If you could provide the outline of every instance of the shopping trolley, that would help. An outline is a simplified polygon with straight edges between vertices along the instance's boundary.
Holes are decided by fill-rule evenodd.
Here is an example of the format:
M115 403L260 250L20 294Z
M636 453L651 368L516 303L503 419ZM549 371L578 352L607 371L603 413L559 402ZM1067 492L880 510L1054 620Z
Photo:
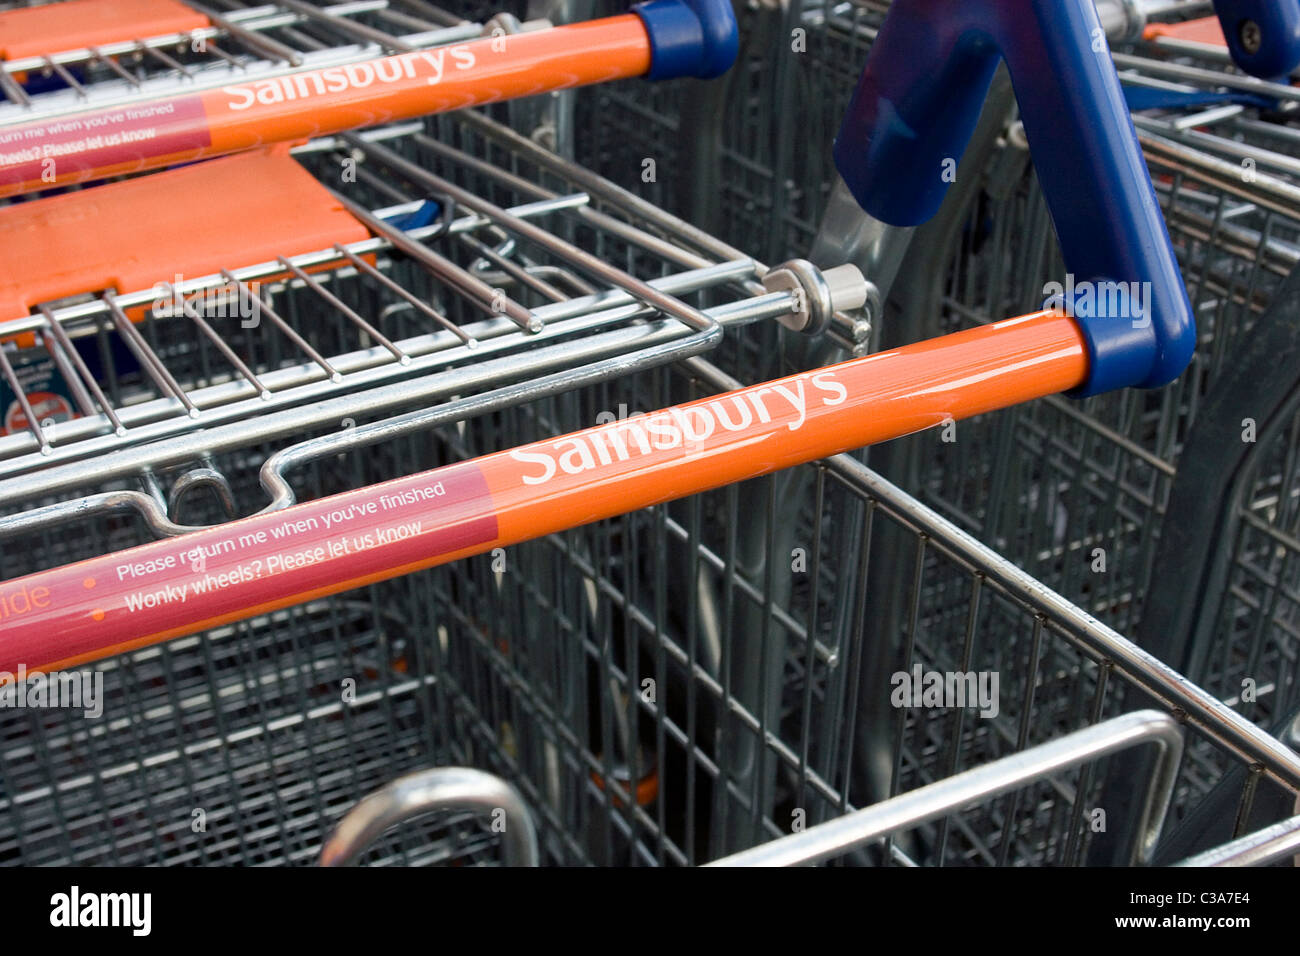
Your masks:
M1226 149L1210 151L1193 123L1215 106L1135 112L1140 139L1198 320L1199 349L1188 374L1159 392L1119 392L1081 402L1051 397L962 427L951 444L924 435L873 451L872 465L1122 631L1135 628L1148 585L1163 511L1184 438L1207 388L1273 298L1292 266L1295 241L1295 195L1277 137L1244 132L1258 127L1288 135L1282 113L1260 120L1261 107L1236 105L1232 116L1209 117ZM886 321L876 324L886 346L990 321L995 317L1034 306L1065 272L1006 84L995 80L995 90L942 211L908 246L901 273L891 286L878 268L867 272L891 294ZM865 46L879 27L834 16L810 48L824 61L836 36ZM1116 62L1129 93L1150 57L1118 52ZM1240 75L1235 79L1259 88L1291 89ZM1243 147L1261 157L1253 167L1241 165ZM870 6L854 5L865 19ZM1152 71L1150 82L1168 84Z
M533 158L487 120L467 117L444 127L391 128L353 140L319 140L296 155L328 177L343 159L364 156L370 176L358 176L357 189L381 207L376 214L356 205L340 224L340 205L321 189L285 194L284 157L249 156L215 160L216 172L259 182L294 206L296 243L321 202L320 231L345 241L177 285L168 280L162 309L133 322L128 315L155 302L156 288L36 311L42 323L19 319L6 325L6 334L40 331L47 362L57 355L70 389L107 420L107 429L82 417L26 415L5 440L15 522L70 559L84 556L101 529L111 537L110 549L138 540L137 513L160 533L179 530L178 521L205 524L260 506L254 458L285 437L320 431L347 440L370 419L399 410L447 400L448 418L633 372L707 347L724 327L789 313L793 298L787 291L752 298L756 264L741 256L716 262L595 208L590 196L566 177L539 174ZM99 188L99 208L112 211L112 195L147 184L151 201L175 214L198 167L186 167L175 191L168 173ZM475 188L451 216L430 213L424 196L436 181L446 210L465 187L429 178L433 166ZM241 256L284 233L249 230L236 237ZM465 265L418 244L444 234ZM333 490L375 479L343 469L327 482ZM35 484L56 500L45 508L29 509ZM22 562L21 552L7 542L0 552L9 569ZM480 296L506 289L500 313ZM660 303L668 311L647 316L639 300ZM391 712L370 716L382 734ZM391 205L398 182L407 190L406 201ZM536 246L539 231L528 222L541 218L549 227ZM3 357L6 373L17 377L11 352ZM23 604L6 598L6 621ZM508 210L477 198L496 193ZM59 489L85 489L95 485L89 499ZM173 254L184 245L179 237L165 237ZM86 531L67 538L66 519ZM256 313L224 307L256 302ZM610 265L622 261L648 281ZM707 314L685 300L708 299ZM432 217L428 226L412 225L411 216ZM20 782L8 777L7 793L20 792ZM146 458L144 485L134 480ZM243 327L251 313L260 324Z
M697 84L668 84L649 94L616 83L577 92L574 139L585 162L605 175L727 240L772 261L809 254L826 210L835 173L829 150L858 74L890 6L889 0L827 0L818 3L750 4L739 10L742 44L736 67L720 82L703 89ZM1117 64L1140 43L1174 21L1211 12L1209 0L1097 0L1100 26L1116 50ZM1283 59L1297 52L1287 44L1290 12L1265 10L1267 32L1269 57ZM691 171L685 176L662 176L646 182L643 163L649 157L667 169ZM1218 16L1211 17L1221 41L1214 67L1229 59ZM1240 78L1243 89L1273 86L1250 75ZM1230 5L1223 5L1222 18L1236 22ZM615 4L596 4L603 15L616 11ZM1168 87L1171 78L1162 75L1150 81Z
M1218 405L1216 437L1231 433L1225 423L1235 414L1237 446L1244 420L1263 413L1214 400L1218 376L1236 371L1231 360L1274 323L1286 325L1286 281L1294 269L1296 198L1285 106L1294 97L1291 87L1224 72L1227 45L1219 47L1212 74L1204 51L1172 43L1155 55L1148 44L1114 55L1195 310L1200 342L1189 373L1157 394L1119 393L1076 404L1051 397L967 428L950 448L923 439L882 449L871 461L886 474L915 487L932 504L1104 619L1136 633L1141 644L1275 734L1286 735L1290 724L1293 641L1288 631L1286 602L1254 596L1259 587L1273 594L1275 560L1255 564L1261 542L1232 544L1198 515L1234 473L1233 456L1211 442L1196 420L1207 401ZM1051 249L1051 225L1026 160L1023 140L1005 103L987 122L984 159L965 165L946 217L923 230L896 289L899 311L888 321L903 337L983 322L1018 303L1033 303L1065 268ZM1258 533L1284 534L1285 512L1273 509L1271 489L1289 486L1287 467L1274 450L1274 468L1260 475L1252 516ZM1238 813L1233 794L1224 794L1204 815L1223 832ZM1254 378L1274 385L1273 399L1255 389L1256 405L1282 399L1289 389L1261 371ZM1176 479L1185 440L1198 435L1187 478ZM1132 765L1121 763L1115 787L1124 788ZM1185 600L1190 580L1200 580L1195 601ZM1163 517L1172 492L1178 505L1167 523ZM1165 97L1133 97L1135 87ZM1204 578L1199 561L1220 569ZM1169 27L1147 33L1162 43Z
M57 3L0 11L0 86L5 94L0 106L0 122L19 122L150 100L169 95L216 89L229 84L254 82L305 70L338 67L411 47L433 47L477 38L485 32L540 28L544 23L515 21L469 22L432 4L399 0L316 5L292 1L282 4L224 4L221 12L203 4L166 0L63 0Z
M324 823L373 784L436 756L502 771L529 800L549 859L686 863L720 855L897 791L1098 720L1121 703L1111 678L1136 683L1187 723L1200 748L1239 761L1266 784L1295 789L1291 751L846 457L806 464L863 443L1115 375L1140 381L1174 372L1188 327L1176 297L1142 348L1117 367L1088 359L1089 344L1074 319L1053 310L748 388L701 361L632 363L621 354L595 378L535 381L505 396L465 395L524 363L484 364L453 354L452 402L391 417L350 424L286 449L248 447L278 437L246 414L231 442L182 483L186 508L208 507L218 523L140 549L104 547L104 533L131 534L106 514L125 505L163 534L187 531L158 500L166 455L200 456L214 437L136 448L110 465L66 470L61 436L29 427L11 443L26 482L61 500L17 513L4 530L35 534L88 560L6 581L4 649L31 672L117 654L108 664L122 732L82 747L91 729L26 709L5 773L12 817L14 853L37 859L303 859L314 855ZM601 261L616 254L643 268L647 255L707 270L718 244L517 136L473 115L435 120L438 136L400 129L318 143L301 154L354 147L402 182L471 211L469 227L503 231L470 247L495 282L547 276L614 314L586 314L588 330L627 320L624 341L689 340L703 349L719 323L780 315L802 328L834 326L840 297L865 301L864 283L795 262L763 275L770 291L699 312ZM1072 788L1052 779L1037 792L893 842L886 860L1074 862L1092 838L1081 824L1097 778L1086 770ZM152 381L171 420L203 419L188 382L229 384L264 403L277 397L264 361L212 371L192 333L162 350L125 313L148 302L114 294L40 315L45 324L98 315L92 329L132 341L142 369L112 392ZM893 773L881 773L879 735L860 731L882 700L876 678L929 665L1006 677L1013 690L980 719L902 701L889 715ZM269 264L273 296L321 295L393 365L412 366L412 350L345 305L343 281L380 274L380 244ZM484 198L483 191L537 193L523 170L569 182L646 222L659 236L575 209L575 235L610 244L595 258ZM339 196L343 210L462 297L479 287L408 241L367 203ZM1152 273L1175 275L1158 219L1137 203L1116 226L1142 236ZM88 396L97 438L131 439L124 414L138 403ZM249 500L257 468L273 503L260 514L227 524L220 510ZM1086 60L1082 69L1097 96L1119 103L1115 78ZM1187 763L1170 798L1186 809L1205 787ZM1104 132L1095 157L1137 156L1123 130ZM740 513L740 482L759 477L766 508ZM155 492L97 488L144 467ZM44 772L56 761L113 761L75 778ZM295 505L289 472L307 469L312 501ZM614 290L582 289L565 272L593 273ZM894 606L862 601L892 575ZM332 411L376 409L365 390ZM396 189L386 178L358 179L358 191ZM728 281L754 279L761 270L742 260ZM1107 316L1087 332L1104 351ZM522 307L512 332L537 334ZM455 170L450 178L426 170L433 156ZM39 321L7 332L59 334ZM187 493L203 484L219 492L205 503ZM351 538L317 536L342 520ZM803 500L797 524L785 521L788 503ZM1051 28L1056 43L1088 34ZM351 271L307 272L346 260ZM438 842L438 859L466 843ZM858 414L871 394L879 417ZM313 377L335 377L314 357ZM67 520L85 537L54 531ZM27 757L40 739L43 767ZM431 227L450 238L457 221Z
M1153 576L1138 634L1142 644L1258 724L1294 745L1300 742L1300 690L1297 686L1292 595L1295 467L1285 446L1294 432L1296 382L1287 357L1294 347L1299 271L1293 270L1227 370L1209 391L1190 431L1179 471L1171 489L1166 524L1154 560L1162 572ZM1227 836L1227 821L1236 811L1229 793L1207 801L1197 828L1200 835ZM1285 795L1272 794L1272 820L1295 808ZM1172 580L1195 582L1195 587L1175 586Z
M432 113L626 77L645 76L657 80L688 76L708 78L724 72L736 56L736 25L728 4L715 0L640 4L633 13L529 32L494 29L492 36L450 46L426 49L316 10L311 5L292 0L287 5L310 19L323 17L346 32L365 32L393 55L259 77L255 75L212 89L178 92L173 84L166 96L64 116L56 113L5 127L0 144L9 149L0 155L0 195L10 195L133 172Z
M844 457L801 468L812 489L792 547L755 578L740 531L752 527L762 541L783 531L786 475L762 480L763 511L741 517L739 486L304 604L107 661L105 714L116 718L114 738L83 742L87 720L53 712L11 711L5 767L9 851L24 860L309 862L329 823L390 779L435 763L484 767L511 781L535 820L542 856L547 862L676 863L711 860L871 802L852 780L871 765L853 732L868 696L859 673L900 623L886 608L865 609L866 586L881 574L894 579L913 656L878 663L894 668L998 670L1005 682L996 719L912 707L892 712L901 762L898 794L1034 745L1122 710L1121 689L1130 679L1162 695L1190 729L1188 749L1252 771L1258 792L1294 758L1246 721L855 461ZM337 433L303 461L297 486L312 488L377 480L407 470L445 444L451 460L591 421L606 406L648 407L737 385L702 362L635 375L432 433L389 419L347 431L375 444L339 462ZM1069 783L1051 779L949 822L946 840L936 828L898 840L891 859L938 863L1078 861L1089 833L1069 836L1099 777ZM365 860L488 862L499 858L502 832L463 810L390 835ZM1212 786L1198 762L1187 760L1171 801L1171 826ZM78 521L66 529L92 550L94 526Z
M791 866L836 860L887 837L908 831L982 800L992 799L1039 779L1078 767L1096 757L1147 745L1157 746L1160 763L1143 788L1136 858L1148 861L1168 812L1184 740L1175 720L1155 710L1127 714L929 785L909 793L781 837L710 863L716 866ZM344 866L356 862L382 833L417 818L462 811L491 816L501 837L501 860L505 865L536 866L541 855L528 806L515 788L492 774L461 768L441 768L409 774L368 795L342 820L321 853L322 866ZM1180 866L1260 866L1283 860L1300 847L1300 817L1287 819L1180 862Z

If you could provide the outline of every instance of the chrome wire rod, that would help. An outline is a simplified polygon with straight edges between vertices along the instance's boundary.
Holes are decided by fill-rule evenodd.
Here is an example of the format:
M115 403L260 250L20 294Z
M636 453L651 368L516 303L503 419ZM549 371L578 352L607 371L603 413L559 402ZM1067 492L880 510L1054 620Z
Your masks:
M419 771L399 778L363 798L341 821L322 849L320 863L326 867L350 866L388 829L430 813L468 810L491 818L493 831L502 833L503 863L508 866L536 867L539 860L537 837L530 813L518 791L500 778L480 770L460 767L447 767Z
M1127 714L943 780L709 864L713 866L787 866L809 864L830 859L889 836L947 816L966 807L1137 745L1156 744L1161 757L1146 787L1138 839L1130 852L1133 865L1150 863L1170 803L1183 748L1183 732L1172 716L1148 709Z

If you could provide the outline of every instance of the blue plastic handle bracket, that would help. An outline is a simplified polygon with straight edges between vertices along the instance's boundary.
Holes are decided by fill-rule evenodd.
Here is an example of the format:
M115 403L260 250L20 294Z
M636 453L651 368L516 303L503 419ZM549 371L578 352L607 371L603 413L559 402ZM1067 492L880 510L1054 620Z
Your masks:
M1065 305L1080 325L1091 355L1089 378L1075 395L1089 395L1129 386L1158 387L1179 376L1189 362L1195 346L1194 322L1181 275L1092 0L895 0L870 53L834 147L836 166L863 209L876 218L900 226L917 225L935 214L974 128L1000 58L1007 62L1035 166L1070 274L1060 284L1076 293Z
M1213 0L1232 58L1243 70L1256 76L1272 79L1289 75L1300 62L1300 4L1293 0Z
M647 0L631 8L642 20L650 39L652 55L651 68L647 76L650 80L661 80L681 77L712 78L725 73L735 61L739 48L738 26L730 0Z

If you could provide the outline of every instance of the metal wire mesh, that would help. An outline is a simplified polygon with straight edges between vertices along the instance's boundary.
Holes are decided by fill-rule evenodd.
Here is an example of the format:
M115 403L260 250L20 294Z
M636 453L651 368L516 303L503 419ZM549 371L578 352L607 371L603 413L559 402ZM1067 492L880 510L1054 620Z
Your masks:
M265 506L257 470L285 441L332 433L439 396L455 399L549 367L578 374L592 359L616 358L604 375L671 358L661 345L699 334L618 288L600 287L574 266L579 246L619 282L614 263L704 306L738 305L742 323L790 310L785 295L751 299L754 264L744 259L718 268L690 248L601 211L602 203L524 157L488 123L445 118L356 140L320 142L297 155L327 181L336 179L341 158L362 160L350 200L388 216L418 214L428 203L400 170L407 160L548 225L550 237L571 239L573 247L540 246L512 233L509 219L440 201L448 216L398 236L372 216L376 240L209 277L184 292L233 286L259 297L263 321L250 328L206 297L163 312L150 306L153 290L58 304L4 325L5 333L38 332L38 351L59 357L86 394L82 417L38 426L34 419L5 438L11 518L27 521L42 504L72 508L8 536L0 550L0 572L5 578L141 543L160 530L147 511L82 511L83 496L129 491L160 501L165 524L214 524ZM431 707L430 686L443 675L426 581L406 579L358 598L312 604L121 659L104 669L107 718L98 724L67 714L9 710L0 778L4 822L0 854L7 862L276 863L313 860L330 825L361 796L405 770L434 763L473 762L476 748L510 748L469 728L455 738ZM391 442L381 454L332 457L297 479L297 493L314 498L429 467L442 456L428 441ZM440 824L397 836L370 858L470 862L495 856L493 837L470 824ZM520 303L514 318L490 312L471 296L471 279ZM434 269L400 238L443 250L456 271ZM579 209L572 224L550 217L562 209ZM348 670L350 700L333 680ZM309 273L322 255L333 269ZM272 279L254 290L260 271Z
M1224 782L1236 788L1244 827L1261 774L1295 793L1296 769L1241 740L1241 728L1190 689L1161 685L1159 668L1081 610L1047 598L1038 583L851 459L841 457L117 657L104 665L105 717L95 722L58 710L0 713L0 861L34 863L303 863L313 860L329 827L365 793L407 771L436 763L481 766L513 782L530 802L548 863L667 864L703 863L1132 710L1132 684L1187 721L1192 739L1177 780L1171 829L1187 821ZM1109 621L1132 623L1139 608L1154 522L1174 470L1163 454L1176 447L1198 393L1192 386L1180 397L1128 395L1083 406L1053 400L970 424L942 458L945 478L923 469L916 487L985 539ZM294 479L300 499L328 494L714 392L726 377L701 363L641 369L558 395L507 404L469 421L308 464ZM850 856L845 863L1078 864L1099 838L1090 825L1106 775L1092 764ZM959 234L943 290L949 327L1014 313L1053 271L1049 228L1018 148L1009 142L989 170L986 189ZM280 427L196 457L190 448L137 469L53 482L38 462L40 435L11 436L14 456L54 501L139 482L153 495L199 465L224 477L234 509L218 494L185 496L186 523L214 523L265 504L256 469L284 443ZM475 127L447 119L389 142L395 155L431 167L454 160L454 180L505 207L546 200L520 181L569 197L577 190ZM1266 242L1235 253L1193 231L1205 216L1239 225L1259 210L1206 206L1186 169L1171 165L1161 193L1186 219L1178 249L1215 291L1216 340L1267 300ZM357 315L382 319L396 354L339 309L310 339L329 363L351 353L407 379L412 338L429 335L430 319L352 260L320 283ZM85 515L73 525L44 525L0 547L0 579L148 540L147 522L130 513ZM183 389L257 386L182 322L148 318L141 335ZM496 838L468 818L442 819L384 840L370 861L482 863L497 857ZM551 228L642 278L677 276L695 260L579 218ZM896 676L914 670L997 675L996 714L892 700ZM185 401L139 371L108 390L94 439L116 436L107 411L151 406L180 422ZM421 267L377 242L375 267L465 329L471 325ZM321 291L298 274L268 292L292 329L321 314ZM257 377L297 370L303 357L235 334L227 340ZM535 277L556 280L555 265L487 242L461 251L467 271L504 270L484 246ZM763 153L759 128L750 126L753 163L735 188L770 195L782 149ZM31 321L82 321L97 335L127 335L104 299ZM420 203L385 172L359 178L366 208ZM689 291L701 307L731 301L754 269L745 265ZM738 231L772 220L772 207L727 199ZM337 142L300 155L323 171L358 143ZM285 418L297 437L329 433L338 422ZM768 79L752 68L738 75L748 97L769 96ZM817 219L792 202L782 242ZM410 395L364 408L377 418L411 405ZM1106 547L1109 573L1085 573L1094 546ZM722 353L728 365L752 353L753 338ZM822 15L856 20L860 8L844 5ZM647 312L637 307L615 320L639 326ZM316 361L311 380L322 390L330 372ZM1271 238L1278 223L1247 227Z
M686 864L711 859L991 760L1123 711L1126 677L1143 683L1141 669L1116 661L1121 643L1077 611L1049 614L1001 579L1004 569L974 562L956 532L852 461L843 458L725 489L117 658L105 671L107 701L102 721L9 710L0 759L9 859L31 862L306 862L333 820L364 792L409 769L430 764L475 765L515 783L535 813L545 859L555 863ZM304 494L356 479L370 482L572 429L613 408L644 409L713 391L713 384L671 367L500 412L431 436L383 444L345 463L352 476L325 462L305 475ZM1088 816L1102 777L1086 770L896 840L893 861L937 864L1078 863L1089 844ZM999 674L996 716L925 706L892 706L892 674L925 669ZM1218 727L1191 722L1196 743L1178 781L1175 822L1220 780L1222 767L1250 764L1225 746ZM460 832L461 844L403 833L377 859L454 858L492 859L496 847ZM193 832L194 809L204 810L207 830ZM797 524L787 521L789 501L799 501ZM881 862L874 853L849 862Z
M955 444L913 441L923 498L1094 613L1123 630L1136 626L1150 579L1155 543L1182 447L1203 398L1296 264L1298 207L1292 184L1268 175L1242 180L1241 170L1196 149L1146 133L1142 141L1197 318L1199 345L1190 369L1174 384L1155 392L1130 391L1079 401L1054 397L963 426ZM1012 138L988 166L989 173L951 241L947 270L935 298L945 310L940 332L1030 309L1042 301L1047 283L1064 277L1047 212L1024 155Z
M1192 110L1151 112L1143 143L1195 307L1203 343L1190 372L1159 393L1127 392L1086 401L1050 399L961 426L957 442L941 443L932 436L911 440L909 463L887 472L926 501L1123 631L1136 625L1179 447L1215 370L1263 308L1294 262L1296 205L1287 181L1276 181L1278 163L1260 162L1261 175L1244 182L1241 167L1180 141L1198 132L1171 128ZM622 124L624 88L616 86L586 93L591 121L583 124L597 169L635 189L685 189L686 195L655 194L748 249L757 241L769 257L807 254L834 174L828 147L887 4L842 3L747 10L746 48L724 96L723 121L702 132L717 142L710 154L722 174L674 176L666 188L634 182L641 156L658 156L666 169L692 169L691 159L670 153L693 116L683 91L652 121ZM1012 135L970 173L980 179L965 216L923 241L947 250L946 256L928 256L898 279L929 313L908 315L896 341L910 341L1039 308L1047 281L1060 281L1066 272L1022 140ZM1161 71L1207 68L1174 51L1140 43L1123 47L1116 60L1127 82L1148 78L1169 83ZM1258 109L1240 105L1232 116L1216 115L1215 140L1231 140L1247 129L1258 145L1289 134L1286 127L1260 118ZM759 362L799 362L770 338L759 352ZM1210 75L1191 75L1205 90L1223 68ZM1106 574L1093 571L1101 547ZM725 367L748 370L753 357Z
M321 141L297 155L327 183L337 181L341 162L358 163L358 175L337 193L375 236L329 249L233 268L172 287L158 307L158 290L106 292L3 323L0 335L36 334L38 341L0 367L7 379L29 352L64 369L81 406L70 420L45 421L33 413L0 440L0 498L29 507L47 494L67 499L109 479L145 475L150 493L164 499L178 474L256 443L309 430L345 429L379 415L439 398L462 396L558 370L570 375L607 374L644 362L667 361L712 345L723 321L747 323L789 311L788 296L752 297L757 265L744 257L720 262L665 234L662 226L638 227L584 191L484 132L500 127L447 118L346 140ZM254 482L247 469L234 469L229 480ZM601 374L598 362L614 356L622 360ZM460 203L440 190L465 189L462 199ZM722 309L715 321L694 309ZM437 221L410 224L420 214Z
M55 36L49 49L0 61L0 122L16 122L129 103L172 94L219 87L236 79L241 83L296 71L360 61L406 45L433 45L478 37L483 27L421 0L357 0L353 2L316 4L287 0L283 3L252 4L236 0L219 0L210 4L185 4L209 22L184 32L141 36L130 34L94 47L64 49Z
M692 81L676 81L648 88L643 84L617 83L576 91L575 154L601 174L769 263L807 254L816 233L832 182L831 144L871 42L889 4L878 2L826 2L822 3L741 5L737 10L742 41L738 62L726 76L708 85ZM647 180L645 160L655 160L654 180ZM598 13L618 12L617 4L596 5Z
M1218 639L1196 656L1204 685L1263 726L1275 726L1300 707L1300 634L1297 630L1297 560L1300 556L1297 520L1296 489L1300 476L1294 449L1299 427L1294 411L1283 412L1281 427L1250 450L1241 488L1219 507L1229 528L1218 543L1225 553L1226 572L1221 594L1213 607L1213 620L1205 622Z

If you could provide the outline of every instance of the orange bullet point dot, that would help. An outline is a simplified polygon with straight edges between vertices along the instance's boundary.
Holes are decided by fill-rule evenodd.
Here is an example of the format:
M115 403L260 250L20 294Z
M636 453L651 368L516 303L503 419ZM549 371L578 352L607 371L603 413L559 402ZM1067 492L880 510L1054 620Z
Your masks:
M105 615L103 609L97 609L92 612L92 618L97 621L102 621Z
M84 588L89 589L96 587L96 579L88 577L83 580L83 584Z

